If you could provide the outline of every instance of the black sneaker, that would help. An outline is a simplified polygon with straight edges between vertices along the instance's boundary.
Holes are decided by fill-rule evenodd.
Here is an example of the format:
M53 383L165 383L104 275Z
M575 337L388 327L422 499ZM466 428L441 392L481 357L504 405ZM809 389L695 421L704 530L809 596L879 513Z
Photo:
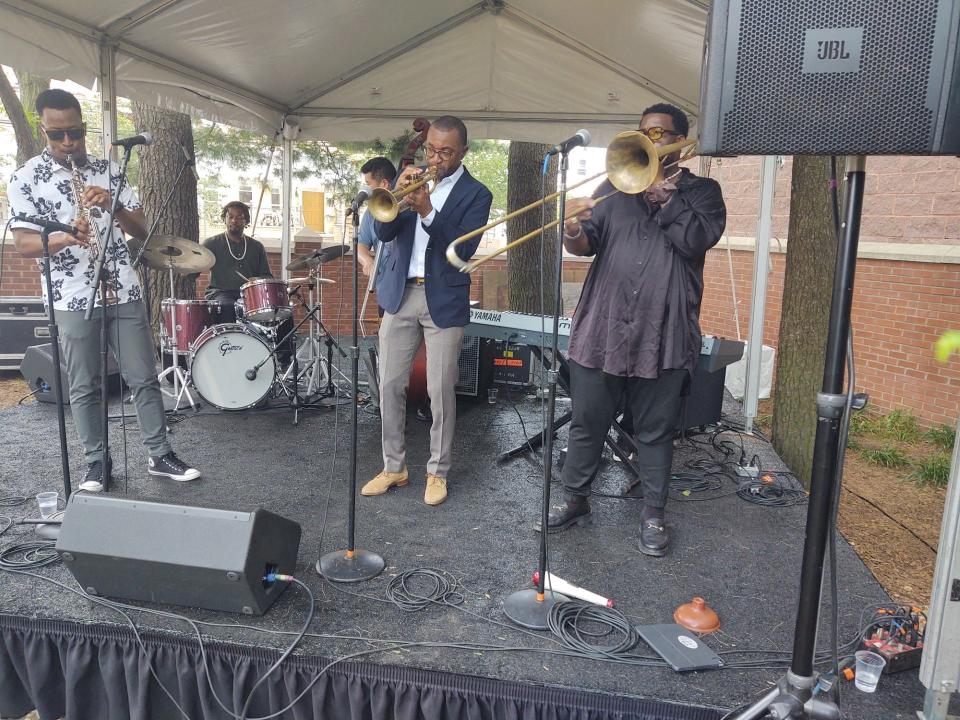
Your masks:
M103 491L103 462L98 460L88 465L88 470L84 479L79 485L79 490L96 493Z
M652 518L642 522L640 530L639 550L645 554L656 557L660 557L665 556L669 545L669 536L664 521L657 518Z
M201 473L177 457L175 453L171 452L161 457L150 457L148 463L148 471L151 475L167 477L174 480L181 481L188 481L196 479L200 477Z

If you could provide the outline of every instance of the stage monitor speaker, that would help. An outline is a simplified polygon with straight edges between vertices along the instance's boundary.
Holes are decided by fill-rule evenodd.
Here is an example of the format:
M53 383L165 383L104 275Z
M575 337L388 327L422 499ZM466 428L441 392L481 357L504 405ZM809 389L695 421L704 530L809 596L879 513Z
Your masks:
M54 395L53 360L51 343L27 347L20 365L20 372L33 391L36 399L41 402L52 403L56 402ZM121 385L119 373L113 354L109 352L107 366L111 392L118 390ZM64 356L61 349L60 358L61 383L65 404L70 404L68 381Z
M302 528L296 523L262 509L246 512L175 505L77 493L70 497L56 548L69 571L89 594L260 615L265 613L288 584L284 582L267 583L263 578L269 572L294 575Z
M697 152L704 155L753 155L804 154L809 155L960 154L960 4L955 0L881 0L712 0L705 42Z

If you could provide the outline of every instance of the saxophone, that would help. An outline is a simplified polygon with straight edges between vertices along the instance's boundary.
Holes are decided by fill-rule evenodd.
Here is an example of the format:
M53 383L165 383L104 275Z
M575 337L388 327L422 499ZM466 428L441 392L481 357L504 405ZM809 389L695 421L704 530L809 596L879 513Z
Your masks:
M77 166L73 155L68 155L67 159L70 164L72 197L77 210L75 219L81 219L87 222L91 228L90 241L88 249L94 259L99 256L100 249L99 244L99 233L95 221L103 215L98 207L90 208L86 207L83 200L86 188L85 182L82 174ZM106 284L105 303L109 305L117 304L119 300L113 283L108 280Z

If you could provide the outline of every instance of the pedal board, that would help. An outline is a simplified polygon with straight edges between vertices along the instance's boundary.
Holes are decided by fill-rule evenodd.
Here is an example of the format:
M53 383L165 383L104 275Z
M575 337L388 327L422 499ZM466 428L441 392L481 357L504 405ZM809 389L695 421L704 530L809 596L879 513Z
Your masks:
M677 624L660 624L635 626L641 638L677 672L718 669L724 666L723 660L700 640L689 631Z

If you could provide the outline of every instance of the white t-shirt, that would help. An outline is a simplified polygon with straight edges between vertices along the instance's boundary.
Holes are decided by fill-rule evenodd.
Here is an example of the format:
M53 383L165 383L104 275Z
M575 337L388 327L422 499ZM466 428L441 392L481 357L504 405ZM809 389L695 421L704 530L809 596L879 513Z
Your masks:
M407 275L408 278L425 277L425 254L429 239L429 235L426 230L434 220L436 213L442 209L449 195L456 183L464 175L464 167L462 163L453 174L442 179L436 186L430 196L433 209L430 214L416 223L415 230L414 246Z

